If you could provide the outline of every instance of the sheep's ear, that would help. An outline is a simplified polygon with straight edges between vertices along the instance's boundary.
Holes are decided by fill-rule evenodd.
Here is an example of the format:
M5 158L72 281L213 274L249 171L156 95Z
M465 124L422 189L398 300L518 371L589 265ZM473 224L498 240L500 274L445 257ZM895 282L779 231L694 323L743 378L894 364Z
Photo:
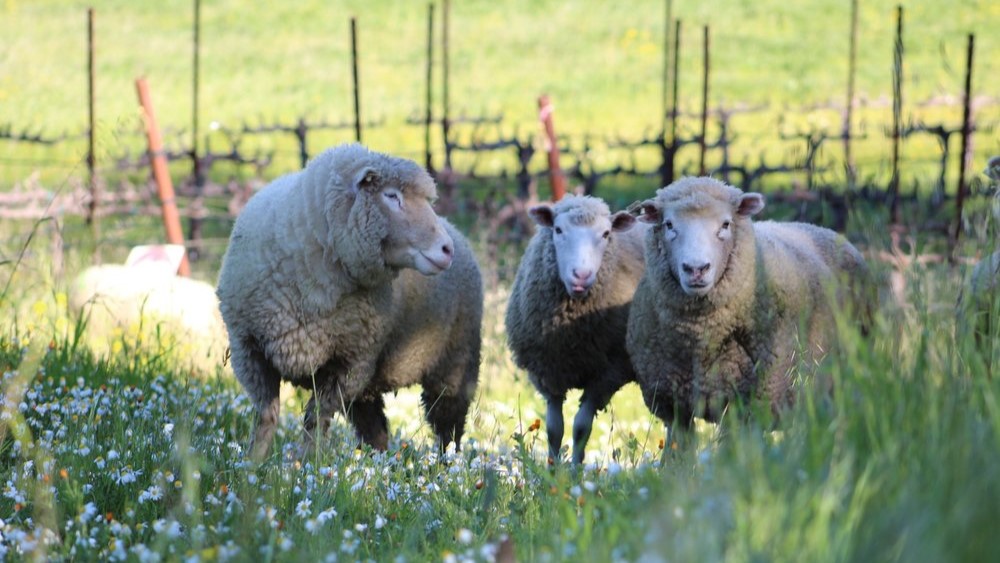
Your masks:
M355 175L354 181L352 187L352 191L356 194L363 190L371 190L375 185L379 176L377 171L371 167L365 167Z
M736 211L738 215L747 217L755 215L761 211L765 205L765 198L759 193L750 192L743 195L741 197Z
M654 200L645 200L639 207L639 213L638 220L645 223L654 224L658 224L661 222L662 218L661 210Z
M612 231L619 232L627 231L633 227L635 223L635 217L627 211L620 211L611 216Z
M554 223L554 215L551 207L544 205L539 205L529 209L528 213L537 224L544 227L552 227Z

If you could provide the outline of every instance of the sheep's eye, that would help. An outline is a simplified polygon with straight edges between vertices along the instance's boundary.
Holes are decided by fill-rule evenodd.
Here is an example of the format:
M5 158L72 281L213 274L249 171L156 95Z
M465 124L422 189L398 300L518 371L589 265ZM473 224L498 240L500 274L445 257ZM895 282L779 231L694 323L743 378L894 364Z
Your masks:
M664 222L665 229L666 227L668 230L672 230L674 227L672 221L668 220Z
M384 192L385 197L392 200L397 201L399 200L399 194L393 191L387 191L389 192Z
M604 239L608 239L610 235L610 231L605 231L602 236Z
M725 230L729 229L731 225L731 222L727 220L725 221L724 221L722 225L722 229Z
M563 231L562 231L561 227L555 227L555 233L558 234L562 234Z

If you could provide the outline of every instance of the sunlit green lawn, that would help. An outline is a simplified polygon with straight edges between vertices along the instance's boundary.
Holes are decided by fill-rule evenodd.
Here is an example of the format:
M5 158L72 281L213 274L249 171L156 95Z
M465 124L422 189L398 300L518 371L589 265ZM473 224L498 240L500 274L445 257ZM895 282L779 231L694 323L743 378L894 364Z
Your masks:
M241 1L201 1L200 130L218 151L229 148L224 136L209 129L212 121L229 128L278 122L291 124L300 117L350 122L352 111L348 20L358 17L363 117L385 125L365 132L365 142L378 149L416 158L422 154L422 130L404 124L406 118L425 109L427 3L415 2L269 2L250 9ZM584 133L635 138L660 130L665 3L634 0L622 2L452 1L449 98L452 114L504 114L505 133L536 134L536 96L548 92L555 102L557 130L580 142ZM160 123L172 148L190 145L192 121L193 1L179 0L155 3L61 0L38 2L8 0L0 5L0 103L4 108L0 125L49 137L86 130L86 7L95 7L98 163L109 174L114 157L142 152L134 80L141 75L149 80ZM846 94L850 3L828 0L793 3L771 0L733 3L715 0L697 3L674 2L674 16L682 20L680 86L682 111L698 112L701 98L702 26L711 26L712 105L769 105L767 112L735 118L734 159L754 158L766 148L771 162L787 156L790 146L777 141L778 117L789 117L788 131L817 125L835 136L840 133L839 109L798 114L814 104L843 104ZM961 120L961 107L923 108L916 105L933 97L961 97L967 33L977 34L973 87L987 101L1000 90L997 33L1000 9L985 0L959 0L943 8L937 0L918 0L905 4L904 117L956 126ZM875 106L859 110L854 126L868 136L855 149L862 174L886 182L889 148L882 129L889 123L895 2L860 2L856 94ZM55 148L6 143L9 158L0 172L1 190L39 170L45 186L57 186L70 177L82 178L85 143L76 141ZM289 134L244 139L243 151L277 151L270 176L297 167L297 150ZM936 141L928 137L908 143L903 157L930 163L936 156ZM310 150L353 138L352 130L314 134ZM485 158L480 173L513 167L511 153ZM435 115L440 118L442 60L439 42L435 57ZM601 167L630 161L628 154L597 150L593 156ZM984 127L1000 118L996 99L976 111ZM980 159L1000 150L985 132L974 148ZM828 157L839 163L840 149L836 139L828 145ZM655 151L639 152L640 163L655 166ZM436 40L441 38L442 5L436 5ZM687 136L698 129L693 116L681 126ZM904 173L920 179L927 171L910 166ZM688 151L681 159L692 163L696 156ZM839 164L829 173L839 178ZM439 132L432 141L441 148Z

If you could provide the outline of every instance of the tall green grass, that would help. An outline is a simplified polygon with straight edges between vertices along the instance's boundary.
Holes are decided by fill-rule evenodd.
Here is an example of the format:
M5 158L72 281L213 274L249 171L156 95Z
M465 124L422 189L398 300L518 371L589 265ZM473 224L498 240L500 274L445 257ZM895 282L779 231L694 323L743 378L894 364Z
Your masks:
M83 328L70 320L57 332L57 309L31 306L0 334L0 366L5 400L0 418L0 546L7 560L144 558L157 554L166 559L323 559L488 560L510 546L522 560L935 561L980 561L993 559L993 534L1000 509L1000 386L990 367L1000 353L1000 335L992 334L980 345L956 324L954 311L963 269L932 263L909 268L901 301L884 295L871 335L862 338L846 319L838 320L839 346L812 376L805 372L795 408L773 428L759 418L744 423L731 416L718 426L700 425L697 437L661 458L662 427L647 414L634 387L627 388L598 420L585 467L547 466L544 435L533 423L544 407L510 361L503 339L503 289L492 291L488 301L480 393L469 417L469 437L462 451L437 456L431 433L417 421L417 402L390 398L391 446L385 454L356 450L350 427L336 422L324 448L303 463L285 457L299 441L302 400L294 395L286 402L273 459L256 466L243 459L253 420L251 405L230 376L194 380L178 369L167 351L128 345L107 356L96 356L77 344ZM833 381L833 394L819 393L818 378Z

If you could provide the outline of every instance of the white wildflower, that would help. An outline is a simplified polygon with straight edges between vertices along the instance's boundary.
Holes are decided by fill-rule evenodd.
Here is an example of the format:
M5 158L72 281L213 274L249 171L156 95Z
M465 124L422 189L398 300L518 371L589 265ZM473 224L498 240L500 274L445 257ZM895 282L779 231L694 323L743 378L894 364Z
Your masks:
M317 515L317 519L321 524L325 523L333 518L337 516L337 512L334 508L330 508L321 512Z
M163 495L163 490L157 485L152 485L140 494L139 499L139 503L144 503L148 501L158 501L162 499Z
M304 519L309 517L311 514L311 507L310 509L312 503L310 499L304 499L297 504L295 511L297 516Z

